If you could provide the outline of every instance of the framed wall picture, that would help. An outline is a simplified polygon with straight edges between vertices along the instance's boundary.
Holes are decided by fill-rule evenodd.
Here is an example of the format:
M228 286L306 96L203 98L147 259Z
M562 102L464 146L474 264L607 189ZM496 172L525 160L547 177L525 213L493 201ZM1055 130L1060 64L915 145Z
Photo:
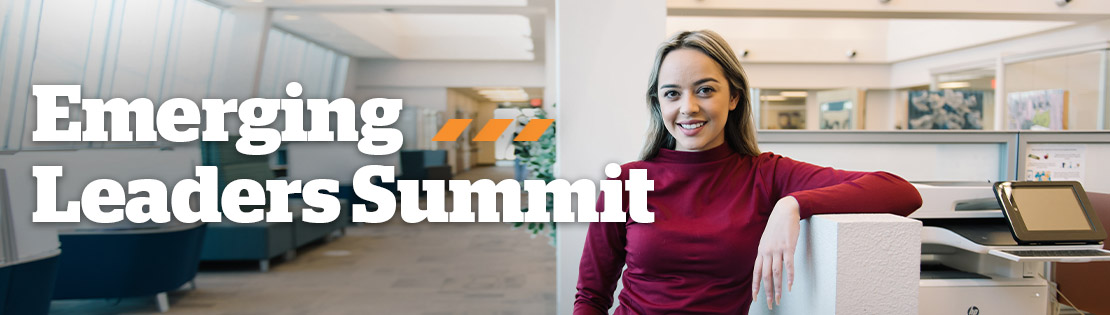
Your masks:
M818 105L819 128L825 130L841 130L864 129L864 109L865 91L861 89L840 89L836 90L821 91L816 94Z
M1061 89L1042 90L1008 93L1007 98L1009 116L1008 121L1008 128L1014 130L1068 130L1067 122L1068 102L1068 91Z
M805 129L805 108L799 109L775 111L773 112L775 121L774 127L770 129Z
M760 120L761 120L760 129L773 130L796 129L806 129L806 109L804 103L800 105L781 105L764 103L765 105L761 107L761 111Z
M828 102L820 104L820 123L821 129L854 129L856 122L854 118L855 104L849 100L842 101Z
M946 90L936 91L916 90L908 92L908 121L909 129L954 129L983 130L983 112L984 92L971 90Z

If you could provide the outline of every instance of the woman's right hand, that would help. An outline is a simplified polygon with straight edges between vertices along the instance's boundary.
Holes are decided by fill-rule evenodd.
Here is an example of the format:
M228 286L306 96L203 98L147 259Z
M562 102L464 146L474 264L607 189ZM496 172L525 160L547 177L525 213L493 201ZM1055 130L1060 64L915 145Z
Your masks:
M760 289L760 284L762 280L766 292L768 308L772 309L772 297L775 304L779 304L781 300L783 283L785 279L788 290L792 288L794 258L800 227L800 205L794 197L790 196L778 200L771 213L761 238L753 270L752 283L752 295L753 303Z

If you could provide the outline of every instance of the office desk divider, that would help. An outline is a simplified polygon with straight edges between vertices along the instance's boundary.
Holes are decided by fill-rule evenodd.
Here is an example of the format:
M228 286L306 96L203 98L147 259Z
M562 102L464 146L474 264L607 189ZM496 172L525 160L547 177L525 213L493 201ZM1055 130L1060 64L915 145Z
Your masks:
M761 151L770 151L799 161L841 169L861 171L888 171L911 181L990 181L1015 179L1019 132L1013 131L823 131L760 131L757 137Z

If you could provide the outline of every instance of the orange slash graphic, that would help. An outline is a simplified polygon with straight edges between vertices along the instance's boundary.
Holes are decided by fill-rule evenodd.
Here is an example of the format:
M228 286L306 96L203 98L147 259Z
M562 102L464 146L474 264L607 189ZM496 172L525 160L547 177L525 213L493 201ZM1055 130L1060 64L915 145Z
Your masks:
M470 119L449 119L445 125L441 128L433 138L432 141L455 141L467 127L472 120Z
M514 119L490 119L474 138L473 141L480 142L485 142L496 141L514 121ZM472 119L449 119L433 138L432 141L456 141L463 132L472 121ZM554 119L532 119L514 139L514 141L537 141L550 126L554 121Z
M512 119L490 119L478 134L473 140L477 142L490 141L495 141L507 128L514 120Z
M554 121L554 119L532 119L517 136L513 141L537 141Z

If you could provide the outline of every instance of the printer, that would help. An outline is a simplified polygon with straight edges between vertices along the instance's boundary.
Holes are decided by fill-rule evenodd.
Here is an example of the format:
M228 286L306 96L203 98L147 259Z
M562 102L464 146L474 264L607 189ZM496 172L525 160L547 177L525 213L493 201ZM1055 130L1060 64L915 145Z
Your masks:
M1092 250L1100 250L1101 244L1078 244L1056 245L1028 244L1017 240L991 183L928 182L915 184L923 200L922 207L909 217L922 221L921 275L919 293L919 314L1054 314L1056 295L1052 281L1052 263L1075 263L1110 260L1110 256L1083 256L1047 255L1042 257L1016 256L1012 252L1033 249L1050 249L1058 252Z

